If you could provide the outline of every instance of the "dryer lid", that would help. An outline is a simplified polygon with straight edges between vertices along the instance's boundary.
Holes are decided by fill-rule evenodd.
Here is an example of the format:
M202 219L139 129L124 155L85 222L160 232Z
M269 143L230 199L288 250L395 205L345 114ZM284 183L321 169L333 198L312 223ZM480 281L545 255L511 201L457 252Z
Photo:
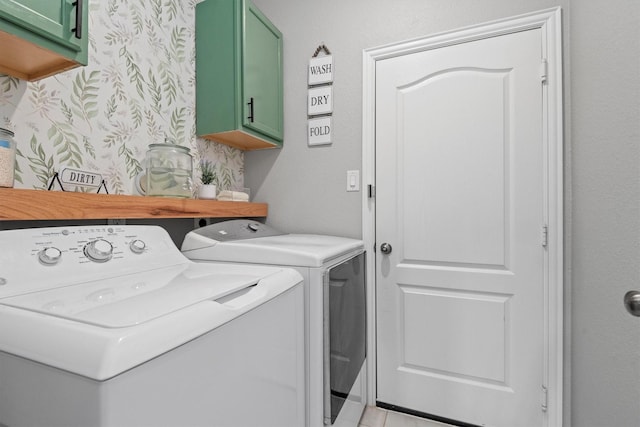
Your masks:
M186 235L181 250L186 257L194 260L254 263L304 267L320 267L344 255L364 250L363 241L354 239L335 236L310 234L283 234L265 225L249 220L233 220L214 224L192 231ZM257 231L251 231L251 227L255 227Z
M305 267L321 267L346 254L358 252L363 250L363 242L358 240L333 236L297 234L292 234L227 242L215 242L193 232L186 235L182 250L184 255L192 260L255 263L275 265ZM198 246L194 249L187 249L191 246Z
M1 299L0 304L39 313L63 318L87 324L108 328L119 328L133 326L153 320L206 300L216 300L230 294L254 285L261 279L259 275L221 268L214 272L205 269L201 266L189 263L140 273L67 286Z

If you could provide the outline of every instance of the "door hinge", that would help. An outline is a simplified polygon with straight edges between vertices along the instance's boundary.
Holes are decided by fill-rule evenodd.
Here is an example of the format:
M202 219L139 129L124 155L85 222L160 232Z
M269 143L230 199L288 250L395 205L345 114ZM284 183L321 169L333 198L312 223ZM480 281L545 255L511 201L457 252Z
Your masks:
M548 63L546 60L542 60L541 64L540 65L540 76L542 84L547 82L548 74Z
M542 409L543 412L547 412L548 408L548 391L546 387L544 386L542 386L542 401L541 405Z
M368 186L368 198L375 198L375 186L370 184Z
M547 225L543 225L542 228L541 243L544 248L546 248L548 245L548 227Z

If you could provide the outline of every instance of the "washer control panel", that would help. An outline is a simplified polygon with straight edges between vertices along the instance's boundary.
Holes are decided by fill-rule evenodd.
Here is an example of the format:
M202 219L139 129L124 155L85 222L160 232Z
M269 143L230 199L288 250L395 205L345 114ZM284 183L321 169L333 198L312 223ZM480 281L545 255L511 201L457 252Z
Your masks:
M129 254L138 255L150 250L142 236L127 233L127 229L122 226L110 226L106 227L90 227L82 228L76 227L48 229L40 229L40 233L35 232L30 235L33 246L32 252L38 252L38 259L42 264L51 266L59 264L62 260L73 259L79 263L88 262L105 263L115 258L123 258Z
M119 225L107 226L81 226L38 228L0 231L0 298L38 290L135 273L187 262L191 262L182 255L165 230L157 226Z

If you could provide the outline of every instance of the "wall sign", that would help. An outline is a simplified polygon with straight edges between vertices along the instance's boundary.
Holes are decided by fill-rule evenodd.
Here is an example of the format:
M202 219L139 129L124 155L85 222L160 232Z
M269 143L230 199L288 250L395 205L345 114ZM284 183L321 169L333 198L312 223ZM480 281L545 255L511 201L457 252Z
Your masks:
M56 181L62 191L68 191L69 188L82 188L97 188L98 194L103 187L105 191L108 194L106 183L101 174L93 171L80 170L78 169L65 167L59 172L55 172L49 183L47 190L52 190ZM67 189L62 185L66 185Z
M331 144L332 140L333 89L332 85L334 68L333 65L333 57L327 47L322 43L317 49L309 62L308 71L308 103L307 101L308 120L307 137L309 146ZM324 51L324 56L317 56Z
M63 168L60 177L61 183L75 185L83 187L100 187L102 182L102 177L100 174L89 171L85 171L76 169L68 168Z
M333 93L332 86L322 86L308 89L308 116L315 116L325 114L331 114L333 109Z
M308 145L323 145L331 143L332 123L332 117L320 117L322 118L308 119Z
M308 85L311 86L322 84L333 83L333 57L329 55L323 57L313 58L309 61L308 74Z

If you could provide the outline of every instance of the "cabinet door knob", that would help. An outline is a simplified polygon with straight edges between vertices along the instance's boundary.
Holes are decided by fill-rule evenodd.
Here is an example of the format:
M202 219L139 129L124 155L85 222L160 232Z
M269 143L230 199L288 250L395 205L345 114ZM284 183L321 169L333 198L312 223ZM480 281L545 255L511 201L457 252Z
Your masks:
M83 0L77 0L71 4L76 7L75 20L75 27L70 30L75 33L75 37L78 39L82 39L82 28L83 6Z
M247 104L249 107L249 115L247 118L252 124L254 121L254 99L252 96Z

